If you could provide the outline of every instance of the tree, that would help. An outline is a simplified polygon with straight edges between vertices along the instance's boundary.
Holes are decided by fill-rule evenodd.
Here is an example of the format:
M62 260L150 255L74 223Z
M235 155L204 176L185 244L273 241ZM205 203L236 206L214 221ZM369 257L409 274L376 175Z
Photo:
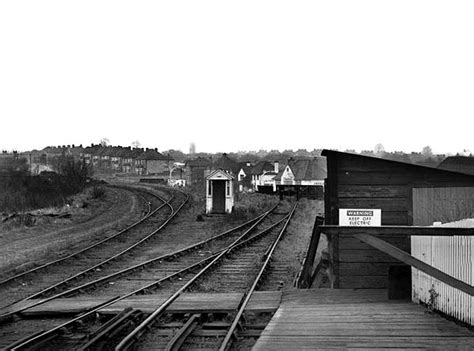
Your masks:
M422 151L422 155L426 158L430 158L434 155L433 154L432 150L430 146L427 146L423 147Z
M85 186L87 182L88 178L91 174L91 170L90 165L86 164L84 160L77 160L70 156L62 156L57 159L54 169L56 169L57 173L63 177L66 181L72 191L77 191L82 190Z
M132 148L137 149L141 147L141 143L137 140L133 141L131 144Z
M380 156L384 154L385 152L384 146L380 143L378 143L374 148L374 154L378 156Z

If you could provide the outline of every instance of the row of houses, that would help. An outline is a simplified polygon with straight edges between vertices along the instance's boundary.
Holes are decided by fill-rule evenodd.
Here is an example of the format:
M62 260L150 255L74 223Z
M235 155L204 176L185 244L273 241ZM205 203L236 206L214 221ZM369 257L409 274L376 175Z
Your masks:
M147 148L136 148L116 146L91 145L87 147L81 152L80 156L87 164L91 164L94 168L102 170L109 170L115 172L142 175L168 175L174 161L170 156L161 154L157 149Z
M227 154L224 154L213 162L209 159L203 158L198 158L187 162L184 174L186 178L187 183L201 189L209 194L210 185L217 170L221 171L218 177L223 177L232 182L232 188L234 192L261 192L265 193L288 192L300 194L304 196L314 197L322 197L322 192L327 171L325 157L301 158L296 159L291 158L284 163L263 160L255 163L245 162L237 162L229 158Z

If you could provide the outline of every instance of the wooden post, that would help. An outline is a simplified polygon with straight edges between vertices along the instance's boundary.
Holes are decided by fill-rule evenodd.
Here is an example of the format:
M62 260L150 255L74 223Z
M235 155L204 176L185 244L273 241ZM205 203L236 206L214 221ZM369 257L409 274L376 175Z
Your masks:
M391 256L443 282L472 296L474 296L474 286L473 286L449 275L422 261L417 259L409 254L386 242L385 241L367 234L355 234L354 237Z
M319 227L324 223L324 217L316 216L315 221L313 228L311 240L308 249L303 265L302 271L298 285L301 288L307 288L311 285L310 280L312 276L312 269L317 250L321 232Z

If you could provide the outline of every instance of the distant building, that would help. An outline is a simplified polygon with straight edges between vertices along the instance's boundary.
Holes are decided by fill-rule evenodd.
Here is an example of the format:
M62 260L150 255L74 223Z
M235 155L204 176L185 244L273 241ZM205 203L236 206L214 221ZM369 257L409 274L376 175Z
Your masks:
M158 152L157 149L146 149L141 155L137 157L135 166L137 174L144 175L153 175L166 174L166 176L169 176L170 163L174 160L173 159Z
M252 188L251 179L251 174L252 164L249 162L242 162L240 165L240 169L237 175L237 180L238 184L239 192L247 191L251 189Z
M312 198L323 198L324 180L327 175L327 169L325 157L315 157L310 159L296 159L290 158L286 166L279 170L278 174L273 178L274 186L279 192L288 192Z
M258 191L259 186L263 186L262 179L263 176L274 171L274 165L267 161L260 161L253 165L249 163L242 163L239 170L237 179L239 186L239 191L249 190L254 191ZM272 173L275 175L277 173Z
M272 186L274 177L276 176L279 170L279 164L277 160L273 164L267 161L259 161L251 170L251 182L252 188L256 191L261 191L265 187ZM271 189L274 191L277 189Z
M227 153L223 153L222 156L213 163L212 168L214 170L219 170L217 169L223 170L230 174L231 176L236 177L240 169L240 164L236 161L228 157Z
M124 149L126 150L122 150L122 156L121 154L122 162L122 166L121 168L123 173L135 173L135 162L138 157L143 153L143 149L139 148L134 148L128 147Z
M212 160L202 157L198 157L198 158L190 160L185 163L184 173L185 173L186 184L191 186L200 187L204 190L205 184L205 172L210 170L212 166Z

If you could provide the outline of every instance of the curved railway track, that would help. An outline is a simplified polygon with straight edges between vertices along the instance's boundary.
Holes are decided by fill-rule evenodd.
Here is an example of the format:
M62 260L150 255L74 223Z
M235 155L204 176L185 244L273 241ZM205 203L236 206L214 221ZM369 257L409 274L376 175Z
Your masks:
M12 277L3 280L0 284L0 292L6 297L2 302L4 314L0 315L0 320L12 315L13 311L4 308L20 301L25 301L45 294L61 287L72 281L76 281L86 275L100 272L101 267L136 248L158 232L160 227L177 213L187 198L177 199L173 197L166 199L157 194L141 191L150 207L143 218L117 233L74 253L62 258L45 264ZM181 201L174 204L174 208L171 202ZM150 233L150 227L155 229Z
M78 342L77 335L73 337L68 336L56 337L69 327L79 323L84 326L83 320L96 314L104 305L100 305L83 315L40 334L20 341L8 348L13 350L28 349L40 342L54 338L51 348L70 349L89 348L94 349L107 339L107 345L111 345L111 339L116 338L119 342L128 332L132 331L132 335L123 340L117 349L125 349L127 345L152 324L160 325L159 320L165 313L167 306L184 291L234 291L247 292L253 281L246 278L259 274L256 269L263 257L270 259L272 249L279 240L294 210L290 214L272 213L273 209L244 224L220 234L212 238L186 248L141 264L134 267L129 267L122 271L114 273L114 285L104 285L111 277L103 277L96 281L67 291L61 296L87 292L101 296L105 293L109 296L118 295L104 304L110 305L127 297L138 294L153 294L156 290L169 292L172 296L143 322L144 316L140 311L128 310L106 323L87 323L88 327L74 332L87 337L90 343ZM133 327L141 322L146 326L133 331ZM214 279L211 289L206 288L206 283ZM136 272L146 266L150 268ZM171 342L164 337L164 343ZM118 284L118 276L123 276ZM227 282L221 284L218 280ZM197 323L195 319L190 324ZM237 256L237 251L242 253ZM219 277L217 282L215 276Z

